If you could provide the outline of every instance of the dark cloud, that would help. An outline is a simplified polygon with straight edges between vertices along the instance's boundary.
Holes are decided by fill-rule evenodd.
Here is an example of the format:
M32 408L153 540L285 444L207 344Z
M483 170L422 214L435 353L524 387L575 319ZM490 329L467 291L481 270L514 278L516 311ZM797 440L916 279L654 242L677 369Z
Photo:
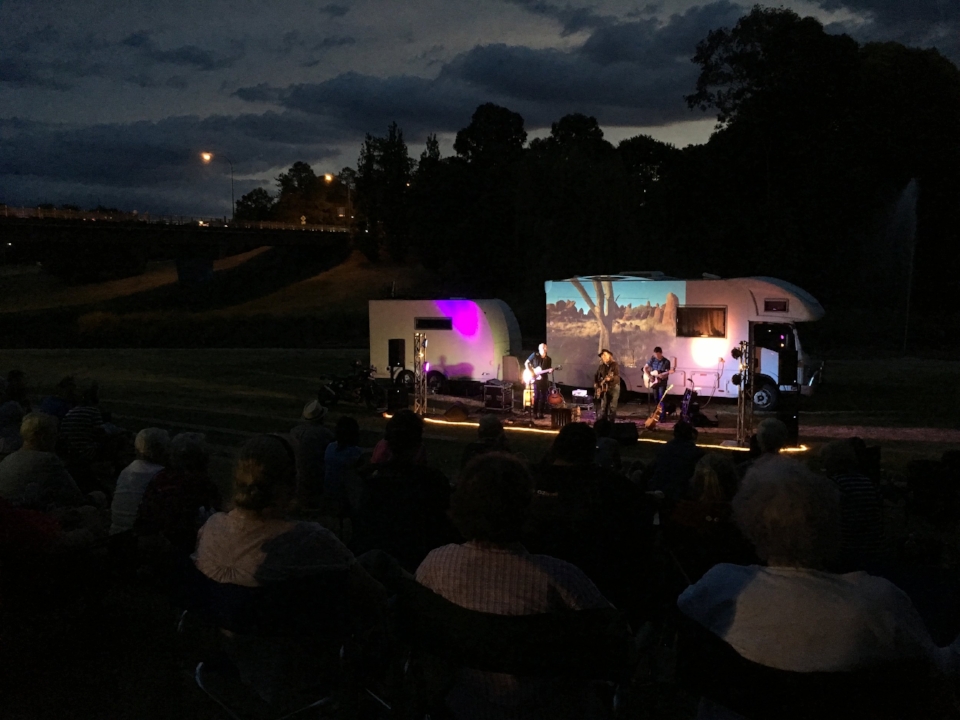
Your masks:
M233 160L236 177L266 172L275 167L287 167L297 160L316 162L336 156L339 151L333 144L345 140L334 127L326 127L313 118L291 113L270 113L259 115L195 117L183 116L158 121L78 127L12 120L0 122L0 200L13 205L56 197L58 202L68 202L60 192L69 187L75 199L81 188L94 188L103 197L119 198L110 202L143 210L174 211L178 208L164 205L163 193L170 191L189 199L191 192L195 197L180 208L201 202L218 170L201 165L196 155L201 150L211 150ZM259 181L240 181L237 186L238 194L259 185ZM145 190L159 193L153 201ZM217 204L229 197L219 193ZM52 194L42 196L44 187Z
M56 90L69 90L73 85L60 79L55 74L22 59L0 57L0 83L5 83L18 88L35 87Z
M227 55L219 55L195 45L186 45L167 50L161 49L148 31L139 31L128 36L121 41L121 45L137 50L146 61L154 63L171 64L186 66L202 71L208 71L232 67L236 62L244 56L245 50L241 44L234 43L233 51Z
M339 4L329 4L319 9L321 13L334 18L342 17L347 14L350 8L348 6Z
M553 19L559 22L562 28L561 35L566 36L582 31L605 27L616 22L617 18L613 16L600 15L591 7L575 7L568 4L562 6L542 0L505 0L509 3L518 6L533 14Z
M356 38L349 36L327 36L312 46L314 50L325 50L331 48L353 45L356 43Z
M845 9L863 13L868 13L885 25L894 25L927 26L938 23L953 25L960 23L960 4L953 0L814 0L826 10L836 10Z

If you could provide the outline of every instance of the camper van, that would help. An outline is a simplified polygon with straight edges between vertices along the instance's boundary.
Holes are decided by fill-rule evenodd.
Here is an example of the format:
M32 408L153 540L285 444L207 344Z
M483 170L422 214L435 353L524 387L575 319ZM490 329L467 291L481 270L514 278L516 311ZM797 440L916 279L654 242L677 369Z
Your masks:
M519 325L510 307L499 299L472 300L466 299L447 299L443 300L373 300L369 303L370 355L376 378L392 378L411 387L413 383L413 346L415 333L423 333L428 343L425 354L428 386L440 391L448 380L471 380L483 382L494 380L517 381L518 365L515 355L520 352L521 341Z
M825 310L809 293L785 281L769 277L723 278L705 275L703 279L683 280L666 277L661 273L623 273L618 275L580 277L546 282L546 339L554 364L564 366L556 373L558 382L575 387L592 387L600 349L609 349L621 365L621 391L644 392L643 368L659 345L675 371L669 376L673 394L681 394L688 389L695 390L701 398L736 398L740 391L740 364L730 353L743 341L751 343L753 360L751 390L756 408L775 409L782 393L810 393L819 381L820 369L803 351L797 324L822 319Z

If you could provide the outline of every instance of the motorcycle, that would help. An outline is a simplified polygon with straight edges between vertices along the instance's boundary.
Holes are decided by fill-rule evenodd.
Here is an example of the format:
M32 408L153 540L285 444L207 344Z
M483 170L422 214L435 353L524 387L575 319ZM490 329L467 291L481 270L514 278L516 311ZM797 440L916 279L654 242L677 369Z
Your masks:
M367 408L371 410L386 406L387 401L385 389L377 383L373 376L376 371L375 366L366 366L358 360L352 363L353 372L348 376L322 378L321 385L317 398L320 403L327 407L335 406L339 402L344 402L358 404L365 404Z

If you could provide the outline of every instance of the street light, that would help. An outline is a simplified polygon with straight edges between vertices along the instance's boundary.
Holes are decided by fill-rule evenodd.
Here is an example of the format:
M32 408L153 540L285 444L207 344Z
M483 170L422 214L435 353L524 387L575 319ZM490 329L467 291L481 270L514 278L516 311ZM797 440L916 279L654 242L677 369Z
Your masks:
M341 181L346 189L347 206L346 209L347 216L345 222L349 228L352 217L351 210L351 191L349 181ZM323 177L325 181L328 185L332 183L335 177L332 173L325 173Z
M234 181L234 166L232 161L225 155L221 155L222 159L226 161L230 165L231 175L231 221L233 221L235 217L235 204ZM204 164L210 164L215 157L213 153L204 151L199 154Z

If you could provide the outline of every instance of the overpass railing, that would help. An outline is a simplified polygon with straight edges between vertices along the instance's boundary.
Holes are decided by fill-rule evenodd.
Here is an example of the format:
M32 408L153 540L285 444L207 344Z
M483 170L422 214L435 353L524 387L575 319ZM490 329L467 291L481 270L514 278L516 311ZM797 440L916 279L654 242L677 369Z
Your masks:
M0 206L0 215L6 218L52 220L76 220L94 222L139 222L160 225L186 225L210 227L270 230L289 230L331 232L349 232L349 228L343 225L335 225L296 223L287 223L271 221L231 221L221 217L216 218L180 215L157 215L148 213L101 211L88 211L52 208Z

